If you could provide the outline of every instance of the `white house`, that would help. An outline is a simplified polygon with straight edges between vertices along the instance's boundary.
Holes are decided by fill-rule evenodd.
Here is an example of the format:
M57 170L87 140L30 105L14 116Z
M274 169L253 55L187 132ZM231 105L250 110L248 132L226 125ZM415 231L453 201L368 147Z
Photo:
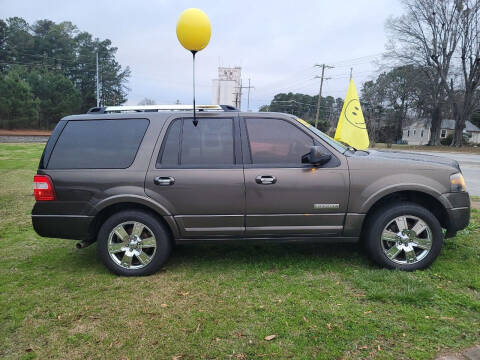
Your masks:
M404 127L403 132L402 140L406 142L410 145L425 145L429 143L431 132L430 133L431 119L421 119L409 125ZM480 128L479 128L469 121L466 121L466 126L463 132L469 135L469 142L473 144L480 144ZM441 123L440 138L443 139L454 134L455 125L455 121L450 119L444 119Z

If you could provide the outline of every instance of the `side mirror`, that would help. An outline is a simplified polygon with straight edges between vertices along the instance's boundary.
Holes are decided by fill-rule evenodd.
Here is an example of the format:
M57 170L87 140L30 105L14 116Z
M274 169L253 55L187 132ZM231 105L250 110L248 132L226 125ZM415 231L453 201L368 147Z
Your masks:
M315 166L320 166L327 163L331 159L332 155L323 153L323 148L319 146L313 146L310 148L310 152L302 156L302 163L309 163Z

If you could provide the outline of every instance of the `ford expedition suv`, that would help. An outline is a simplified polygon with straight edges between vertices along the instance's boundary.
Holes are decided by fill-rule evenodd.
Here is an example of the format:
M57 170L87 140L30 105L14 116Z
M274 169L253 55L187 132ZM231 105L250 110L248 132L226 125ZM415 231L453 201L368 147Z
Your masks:
M440 253L444 236L449 238L469 224L470 201L458 162L434 156L386 151L360 151L337 142L304 121L288 114L239 112L227 106L198 106L198 125L193 124L191 106L160 106L92 108L87 114L65 117L58 123L44 150L34 182L35 204L31 215L34 228L40 236L81 240L77 247L83 247L97 241L98 256L110 270L121 275L146 275L156 272L168 258L174 244L184 241L247 239L309 240L337 242L362 242L370 258L381 266L392 269L413 270L428 267Z

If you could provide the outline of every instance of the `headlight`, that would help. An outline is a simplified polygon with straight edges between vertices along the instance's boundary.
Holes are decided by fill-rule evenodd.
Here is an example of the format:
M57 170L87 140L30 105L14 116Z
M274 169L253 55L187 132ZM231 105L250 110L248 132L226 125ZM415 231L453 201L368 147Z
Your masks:
M466 191L466 184L463 176L461 173L457 173L450 176L451 190L451 192L459 192Z

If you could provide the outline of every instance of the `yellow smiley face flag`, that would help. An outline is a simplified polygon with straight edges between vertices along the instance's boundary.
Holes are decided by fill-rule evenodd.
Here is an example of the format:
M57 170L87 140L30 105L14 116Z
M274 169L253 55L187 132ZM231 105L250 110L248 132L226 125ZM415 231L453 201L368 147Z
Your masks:
M369 139L367 130L360 103L355 85L352 78L351 79L337 126L334 138L336 140L347 144L359 150L366 150L369 146Z

